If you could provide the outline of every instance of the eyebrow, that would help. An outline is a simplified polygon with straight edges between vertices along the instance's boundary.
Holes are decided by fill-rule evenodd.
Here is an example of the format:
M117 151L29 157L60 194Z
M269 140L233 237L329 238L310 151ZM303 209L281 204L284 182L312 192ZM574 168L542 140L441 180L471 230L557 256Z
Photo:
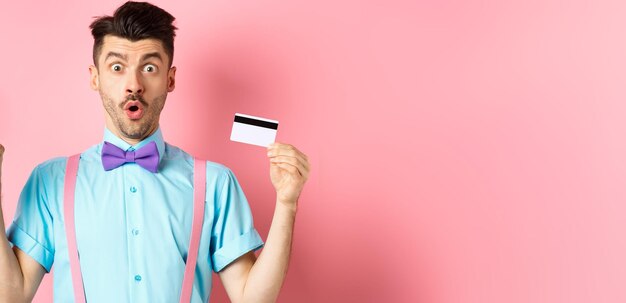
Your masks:
M109 52L106 57L104 61L106 61L110 58L118 58L123 60L126 61L128 60L128 56L125 54L123 54L115 52ZM156 52L151 52L153 53L149 53L142 56L141 61L145 61L151 58L155 58L161 60L159 61L163 61L163 59L160 53Z
M151 58L155 58L158 59L163 62L163 59L160 53L156 52L152 52L154 53L149 53L142 56L141 61L145 61Z
M116 52L109 52L105 58L105 63L109 58L113 57L121 59L125 61L127 61L127 55L118 53Z

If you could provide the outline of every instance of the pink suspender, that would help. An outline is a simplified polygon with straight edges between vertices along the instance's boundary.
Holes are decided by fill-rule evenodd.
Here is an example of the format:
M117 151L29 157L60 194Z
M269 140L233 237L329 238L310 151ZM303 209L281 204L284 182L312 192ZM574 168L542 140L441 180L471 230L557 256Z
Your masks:
M204 214L206 186L206 162L198 159L194 159L194 204L191 237L183 280L180 301L182 303L190 303L194 279L201 233L204 218ZM76 241L74 214L74 198L80 154L70 156L67 163L64 188L64 211L66 235L68 246L72 284L74 289L75 299L76 303L86 303L85 296Z
M78 303L84 303L86 302L83 289L83 285L79 262L78 252L76 243L76 239L74 219L74 204L75 188L80 154L69 157L67 164L65 177L64 190L64 214L66 234L67 243L70 263L71 279L76 301Z
M205 161L199 161L198 159L194 159L194 210L190 244L185 269L181 294L180 303L189 303L190 301L195 273L200 238L204 217L204 209L205 205L204 201L206 190L206 165Z

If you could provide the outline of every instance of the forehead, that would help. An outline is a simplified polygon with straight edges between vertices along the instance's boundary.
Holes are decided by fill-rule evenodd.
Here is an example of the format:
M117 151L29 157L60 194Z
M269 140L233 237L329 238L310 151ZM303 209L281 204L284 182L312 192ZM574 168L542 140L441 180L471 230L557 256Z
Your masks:
M99 60L104 60L109 52L113 52L128 56L129 60L137 59L141 58L144 54L155 53L155 52L160 53L163 58L167 60L168 57L160 40L152 39L146 39L135 41L131 41L127 39L114 36L108 35L104 37Z

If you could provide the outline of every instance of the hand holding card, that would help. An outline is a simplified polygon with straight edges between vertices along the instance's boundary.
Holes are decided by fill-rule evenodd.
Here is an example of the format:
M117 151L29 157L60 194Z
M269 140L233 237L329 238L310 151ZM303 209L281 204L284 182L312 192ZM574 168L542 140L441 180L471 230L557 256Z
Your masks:
M275 141L278 125L278 121L242 114L236 113L235 116L232 130L230 140L238 142L267 147Z

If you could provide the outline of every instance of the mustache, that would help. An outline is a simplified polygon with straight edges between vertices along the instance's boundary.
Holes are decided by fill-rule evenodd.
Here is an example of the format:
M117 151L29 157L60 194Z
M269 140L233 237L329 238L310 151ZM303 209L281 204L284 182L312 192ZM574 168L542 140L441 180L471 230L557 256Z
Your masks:
M131 95L127 95L124 101L121 105L123 108L127 102L132 101L139 101L143 106L147 106L147 104L143 96L136 94L129 94Z

